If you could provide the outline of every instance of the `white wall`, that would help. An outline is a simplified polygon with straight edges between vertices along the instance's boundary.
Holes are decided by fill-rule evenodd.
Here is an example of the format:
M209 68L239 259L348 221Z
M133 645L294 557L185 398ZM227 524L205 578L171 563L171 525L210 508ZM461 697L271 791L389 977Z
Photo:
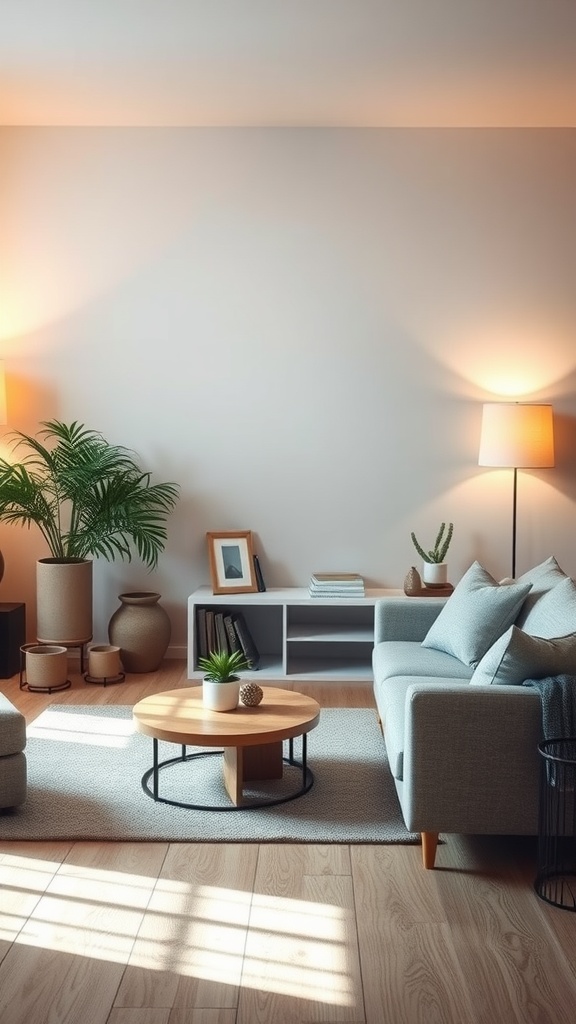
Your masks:
M511 473L476 466L482 401L511 396L554 403L557 435L557 468L520 474L518 571L554 552L565 570L576 576L575 522L576 306L573 271L576 261L576 133L559 130L6 129L0 130L0 351L8 372L10 427L34 431L42 419L79 420L137 451L154 478L180 482L182 498L170 521L169 542L157 573L150 577L139 563L96 563L96 639L103 640L120 591L156 588L173 620L173 647L186 644L185 611L188 593L208 579L205 530L253 529L268 585L305 585L312 570L344 569L362 572L370 585L401 586L408 567L419 562L410 542L410 529L430 541L443 518L456 522L449 562L454 583L475 556L497 577L510 571ZM46 553L36 533L2 525L0 542L7 564L0 600L25 600L34 635L34 560Z

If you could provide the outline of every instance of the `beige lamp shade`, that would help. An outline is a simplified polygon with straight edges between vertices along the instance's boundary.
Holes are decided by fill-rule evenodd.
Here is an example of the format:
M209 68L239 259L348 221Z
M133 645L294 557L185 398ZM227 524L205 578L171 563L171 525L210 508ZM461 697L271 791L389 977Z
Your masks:
M502 403L484 403L483 410L480 446L478 465L490 467L527 468L554 467L554 446L552 406L547 404Z

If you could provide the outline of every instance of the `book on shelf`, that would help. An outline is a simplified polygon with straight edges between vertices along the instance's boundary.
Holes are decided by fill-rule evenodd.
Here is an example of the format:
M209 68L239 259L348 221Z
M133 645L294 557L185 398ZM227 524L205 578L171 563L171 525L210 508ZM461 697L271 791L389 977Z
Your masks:
M224 653L230 653L226 628L224 624L224 616L223 612L216 612L214 617L215 621L216 642L218 650Z
M309 593L311 597L337 597L348 598L365 596L365 587L363 577L355 573L312 573L309 585Z
M224 625L226 629L229 649L231 653L243 651L242 650L234 625L232 615L228 613L224 613Z
M206 609L206 629L207 647L208 655L216 649L215 621L215 615L214 611L210 609Z
M257 648L251 633L241 612L236 612L232 617L234 626L240 645L250 669L257 670L260 660L260 654Z
M207 658L208 652L206 622L206 609L202 607L198 607L196 615L197 633L197 653L199 657Z
M259 559L257 555L254 555L253 558L254 567L258 590L258 592L265 592L266 588L263 576Z
M364 588L364 580L361 575L354 573L339 573L313 573L311 577L311 582L317 584L324 586L332 586L337 585L338 587L359 586Z

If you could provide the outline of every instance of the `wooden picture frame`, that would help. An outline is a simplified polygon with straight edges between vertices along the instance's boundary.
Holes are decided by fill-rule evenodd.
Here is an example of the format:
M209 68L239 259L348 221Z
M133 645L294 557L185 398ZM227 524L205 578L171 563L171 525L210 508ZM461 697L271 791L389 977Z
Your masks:
M207 538L213 594L236 594L257 592L258 589L254 563L254 555L251 531L227 531L223 532L207 532Z

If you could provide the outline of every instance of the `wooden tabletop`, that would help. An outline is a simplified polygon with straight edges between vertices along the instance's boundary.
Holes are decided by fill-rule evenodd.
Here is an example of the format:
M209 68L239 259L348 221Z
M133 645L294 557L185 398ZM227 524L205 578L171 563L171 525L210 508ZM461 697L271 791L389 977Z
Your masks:
M319 723L320 705L313 699L298 692L263 686L264 697L261 703L253 708L240 704L233 711L217 712L206 709L203 704L201 685L158 693L142 699L133 707L133 715L137 731L155 738L181 744L203 746L246 746L259 745L299 736L312 730Z

